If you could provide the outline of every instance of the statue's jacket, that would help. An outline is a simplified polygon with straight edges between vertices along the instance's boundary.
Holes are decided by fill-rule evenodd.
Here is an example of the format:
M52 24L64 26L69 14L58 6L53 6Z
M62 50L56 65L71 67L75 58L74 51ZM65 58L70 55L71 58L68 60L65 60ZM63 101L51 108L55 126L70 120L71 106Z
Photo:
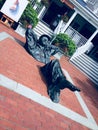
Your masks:
M50 41L46 41L46 45L44 42L44 44L42 43L41 38L39 38L40 40L38 40L36 35L33 30L34 29L27 28L25 35L26 35L26 41L25 46L24 46L26 50L27 50L30 55L32 55L32 57L33 57L37 60L46 64L46 63L50 62L50 57L55 54L59 52L62 52L59 48L55 46L50 44Z

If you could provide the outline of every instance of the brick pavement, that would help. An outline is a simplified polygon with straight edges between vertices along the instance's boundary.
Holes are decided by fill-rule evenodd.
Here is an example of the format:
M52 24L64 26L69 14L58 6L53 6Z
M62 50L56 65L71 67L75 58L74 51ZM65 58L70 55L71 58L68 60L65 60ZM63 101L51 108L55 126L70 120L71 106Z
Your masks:
M62 67L66 67L65 68L69 73L73 81L81 90L81 95L85 101L90 110L93 114L98 124L98 116L97 118L96 114L98 110L98 104L97 100L98 94L98 86L97 86L93 83L91 81L85 74L75 67L74 66L73 64L69 63L70 62L65 62L66 58L64 57L63 56L61 60L62 64ZM66 60L68 61L68 59Z
M1 74L2 74L16 81L17 82L29 87L30 88L42 94L43 95L47 96L46 84L43 81L42 77L38 68L38 66L42 66L43 64L39 62L34 59L27 53L26 52L23 47L19 47L21 46L15 42L11 39L4 39L0 44L1 48L0 49L0 70ZM74 112L75 111L83 115L85 115L84 114L74 94L72 92L68 90L64 90L63 93L65 93L61 99L61 104L64 104L72 109L74 108ZM65 102L64 103L64 99L68 99L69 98L70 96L71 102L75 102L75 104L71 104L68 100ZM79 107L75 107L76 103ZM81 111L79 110L81 109ZM14 49L15 48L17 49Z
M23 96L17 94L12 91L8 90L3 87L0 87L0 128L1 128L0 130L35 130L55 130L74 130L78 129L83 130L90 130L81 125L57 113L38 104L28 99L23 97Z
M74 130L78 129L83 130L90 130L90 129L66 117L61 115L56 112L30 100L16 93L6 89L1 86L0 89L0 126L1 130L11 129L14 130L43 130L47 128L47 129L58 130ZM46 85L39 71L39 66L42 66L43 64L39 62L34 59L27 53L26 52L22 46L15 41L13 41L13 40L9 38L0 42L0 73L14 80L19 83L20 83L41 94L49 98L46 91ZM71 64L66 57L62 57L60 61L62 68L66 69L68 71L72 78L75 84L81 88L81 95L92 114L97 123L98 123L98 118L95 113L98 113L98 104L97 102L98 92L94 84L82 73ZM61 97L60 104L81 115L85 118L86 116L75 94L66 89L61 92ZM25 38L24 38L20 36L12 30L1 24L0 25L0 32L4 31L8 33L22 43L25 42ZM24 107L25 103L27 107Z

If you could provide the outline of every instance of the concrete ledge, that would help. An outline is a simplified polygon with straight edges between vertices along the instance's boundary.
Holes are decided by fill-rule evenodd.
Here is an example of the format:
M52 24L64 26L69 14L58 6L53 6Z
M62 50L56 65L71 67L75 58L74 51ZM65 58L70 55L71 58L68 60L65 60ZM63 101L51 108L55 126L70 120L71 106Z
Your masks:
M1 32L0 35L0 41L1 41L7 38L10 38L14 40L14 38L12 36L5 32Z

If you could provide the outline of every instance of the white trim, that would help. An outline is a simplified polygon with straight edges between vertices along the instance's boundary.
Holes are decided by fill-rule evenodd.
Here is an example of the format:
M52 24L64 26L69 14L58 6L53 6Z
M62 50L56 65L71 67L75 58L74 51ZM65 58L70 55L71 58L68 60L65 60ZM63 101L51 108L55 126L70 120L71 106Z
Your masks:
M75 5L74 11L75 10L76 11L89 22L98 29L98 22L96 17L89 11L81 5L75 0L71 0L69 1Z

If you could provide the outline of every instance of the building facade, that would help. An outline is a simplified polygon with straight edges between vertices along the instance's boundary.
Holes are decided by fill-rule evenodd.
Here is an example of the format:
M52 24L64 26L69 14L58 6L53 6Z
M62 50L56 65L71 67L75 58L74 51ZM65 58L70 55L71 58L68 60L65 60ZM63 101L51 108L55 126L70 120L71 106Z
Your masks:
M70 36L75 43L77 47L76 52L70 57L70 61L86 74L98 85L98 0L36 0L31 0L32 8L34 8L36 11L38 15L39 21L37 25L34 29L34 30L38 37L39 37L43 34L45 34L49 35L52 39L53 40L57 34L62 33L64 33ZM15 31L23 36L25 36L25 33L26 29L22 27L23 26L16 21L16 24L15 21L10 18L9 19L9 14L6 18L6 15L0 14L0 17L1 21L10 27L11 27L14 25L15 22L15 25L19 24L18 28L17 26L17 30L15 26ZM9 5L9 0L7 0L8 2Z
M77 47L81 47L81 46L85 45L84 51L91 57L95 60L98 61L98 42L97 44L98 38L98 10L97 5L98 7L98 1L96 0L76 0L77 1L69 0L51 0L50 3L49 7L44 9L45 10L41 12L39 16L40 20L44 22L44 24L50 28L53 32L58 33L60 32L68 34L75 42L77 46ZM65 20L66 21L62 22L62 17L60 20L60 16L64 16ZM61 20L61 24L60 22Z
M98 43L98 1L96 0L49 0L49 6L46 8L44 5L42 8L39 12L38 15L39 18L41 23L43 23L49 29L51 29L53 33L51 34L54 35L60 33L65 33L69 35L74 41L77 46L77 49L73 56L70 59L71 63L72 62L81 69L85 73L98 85ZM38 28L42 28L40 27L36 27L38 32ZM45 33L46 28L44 27L45 28L44 33Z

